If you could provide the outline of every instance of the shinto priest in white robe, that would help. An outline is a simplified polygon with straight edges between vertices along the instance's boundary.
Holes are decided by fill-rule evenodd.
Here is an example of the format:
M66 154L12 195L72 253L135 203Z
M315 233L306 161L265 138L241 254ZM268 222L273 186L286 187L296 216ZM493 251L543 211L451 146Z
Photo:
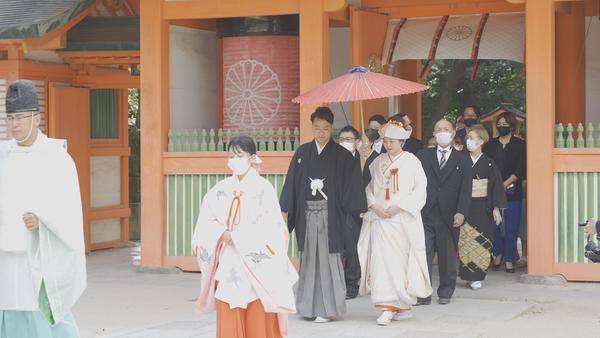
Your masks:
M388 219L382 219L371 210L364 215L358 247L362 276L360 288L360 294L371 294L372 301L376 306L409 309L416 303L417 297L429 297L432 292L427 265L424 232L421 216L421 210L425 203L427 181L420 162L414 155L408 152L404 152L394 159L387 153L379 155L369 167L372 179L366 189L369 208L377 203L385 209L395 205L402 209L399 213Z
M29 147L18 146L15 140L0 142L0 311L41 311L46 319L58 325L64 320L71 320L71 309L86 287L86 275L82 209L78 178L75 164L65 148L65 140L50 139L39 131L35 144ZM39 229L30 232L26 227L21 216L27 212L35 214L39 220ZM43 281L46 297L39 297ZM41 298L47 298L43 303Z
M295 300L292 288L299 277L287 254L289 235L281 213L278 198L272 185L252 167L241 181L234 175L216 184L205 196L200 211L191 246L196 249L201 273L201 292L196 305L197 310L201 312L214 310L214 302L215 298L228 304L232 308L246 308L249 303L259 299L266 312L278 313L281 332L285 336L287 329L287 313L295 313ZM233 245L217 247L217 243L222 234L230 227ZM217 280L218 286L214 287Z

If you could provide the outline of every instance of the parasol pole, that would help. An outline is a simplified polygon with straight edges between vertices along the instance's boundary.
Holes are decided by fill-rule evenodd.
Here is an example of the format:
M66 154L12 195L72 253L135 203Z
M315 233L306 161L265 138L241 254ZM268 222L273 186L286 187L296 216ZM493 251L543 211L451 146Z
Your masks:
M364 123L364 116L363 105L363 101L361 100L359 101L360 123L361 133L364 133L365 128Z
M363 106L363 102L361 99L359 102L360 122L360 128L361 128L360 132L362 135L362 140L363 144L367 144L368 142L368 140L365 133L364 116Z

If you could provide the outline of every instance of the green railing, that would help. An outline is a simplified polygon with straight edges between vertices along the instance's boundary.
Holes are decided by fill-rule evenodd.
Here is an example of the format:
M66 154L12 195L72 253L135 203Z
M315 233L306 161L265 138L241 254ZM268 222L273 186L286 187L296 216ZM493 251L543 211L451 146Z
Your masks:
M554 174L555 184L555 261L562 263L586 263L588 259L584 258L584 249L586 242L583 227L578 225L586 223L590 219L600 219L600 172L559 172ZM600 148L600 134L596 134L595 130L600 132L600 124L596 130L590 122L585 129L580 122L575 130L572 124L557 124L555 132L555 148Z
M591 122L587 124L587 128L586 129L582 123L577 124L577 128L574 128L572 123L564 125L560 123L555 126L555 148L600 148L600 123L596 129ZM574 135L575 131L578 135Z
M170 130L168 136L169 141L168 148L168 152L196 152L219 151L226 151L226 147L232 137L240 135L247 135L253 138L259 151L292 151L298 148L299 144L299 129L281 128L275 129L271 128L233 129L220 129L203 129L199 131L198 129Z
M191 240L198 216L201 202L206 193L218 182L228 177L224 175L168 175L167 181L167 256L192 256ZM279 196L283 187L285 175L263 175L274 187ZM288 253L290 257L298 257L298 252L297 245L294 234L291 234Z

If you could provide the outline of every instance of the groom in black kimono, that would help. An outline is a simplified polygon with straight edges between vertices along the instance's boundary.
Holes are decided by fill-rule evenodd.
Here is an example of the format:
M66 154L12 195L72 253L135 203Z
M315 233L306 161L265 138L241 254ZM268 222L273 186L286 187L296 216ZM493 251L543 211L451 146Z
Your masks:
M350 152L331 139L334 115L328 107L318 107L311 116L312 128L314 140L299 147L292 158L280 198L281 211L287 214L289 231L295 230L300 254L300 277L296 294L297 312L304 317L314 319L315 322L329 322L331 318L343 315L346 311L346 288L341 256L344 246L344 229L348 215L357 215L367 211L365 190L361 183L360 165Z
M434 134L438 147L421 150L418 155L427 178L427 196L426 203L421 212L424 226L429 273L431 281L433 257L437 251L440 284L437 290L439 304L449 304L455 288L457 275L457 253L460 228L464 222L465 216L468 212L472 194L472 164L468 154L454 150L452 146L452 141L456 134L454 125L443 118L434 125ZM419 299L417 305L427 305L431 303L431 298Z

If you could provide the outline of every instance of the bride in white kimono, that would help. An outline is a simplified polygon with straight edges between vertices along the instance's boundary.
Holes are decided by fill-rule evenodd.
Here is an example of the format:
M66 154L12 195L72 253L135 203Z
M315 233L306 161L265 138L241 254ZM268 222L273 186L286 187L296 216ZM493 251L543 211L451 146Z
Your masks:
M425 203L427 180L419 160L413 154L401 150L405 140L409 138L411 131L403 128L401 122L391 120L381 132L387 152L378 156L369 167L372 179L366 189L369 210L365 215L358 246L362 276L360 294L366 294L370 292L372 301L382 312L376 323L380 325L387 325L393 320L403 320L412 317L412 305L416 303L417 297L428 297L432 292L427 265L424 232L421 216L421 210Z
M251 163L257 161L256 148L253 140L247 136L240 136L232 139L228 147L230 158L228 164L234 175L220 182L207 193L201 207L192 243L202 273L201 282L201 293L195 307L201 312L217 309L217 337L238 338L280 337L287 334L287 313L295 313L295 299L292 288L299 277L287 255L287 248L289 235L280 210L278 198L272 185L258 173Z

